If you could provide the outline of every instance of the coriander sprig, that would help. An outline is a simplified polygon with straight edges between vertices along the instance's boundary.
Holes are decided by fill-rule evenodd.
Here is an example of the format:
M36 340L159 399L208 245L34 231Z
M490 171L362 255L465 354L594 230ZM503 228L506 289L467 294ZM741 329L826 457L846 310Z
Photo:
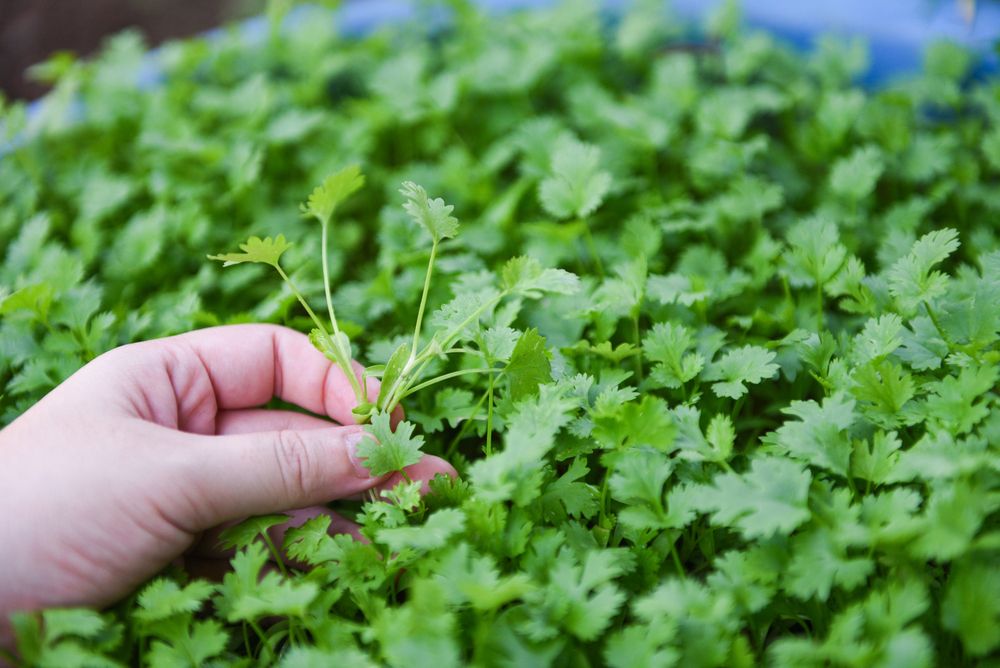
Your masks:
M434 333L428 338L424 336L425 319L436 261L441 243L458 235L459 222L452 214L454 207L440 198L430 198L423 187L409 181L403 183L399 192L404 198L404 209L415 224L430 235L431 246L411 340L399 345L386 364L366 366L360 382L353 368L351 340L339 327L332 297L328 257L329 230L336 210L348 197L363 187L365 180L357 166L349 166L331 175L315 188L301 208L304 215L316 219L321 226L322 266L325 298L330 328L319 318L297 286L280 264L280 258L291 245L282 235L263 239L252 237L239 247L242 252L208 256L228 266L245 263L262 263L273 267L295 296L316 327L309 335L312 344L340 368L348 379L356 396L357 407L354 412L360 423L368 423L388 415L410 394L444 381L471 374L490 374L494 382L503 371L488 359L485 366L445 372L426 379L425 374L433 361L458 354L484 355L479 351L456 346L465 333L506 298L516 296L533 299L548 293L572 293L580 286L577 277L563 270L543 269L537 261L525 257L513 258L503 267L499 289L471 294L461 293L432 314L429 321ZM365 380L370 377L381 378L381 389L374 403L369 400Z

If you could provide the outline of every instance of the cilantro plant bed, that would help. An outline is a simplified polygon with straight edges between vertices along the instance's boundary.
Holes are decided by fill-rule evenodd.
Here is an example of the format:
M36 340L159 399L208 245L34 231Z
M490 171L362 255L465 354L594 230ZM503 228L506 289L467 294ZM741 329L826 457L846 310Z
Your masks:
M455 21L446 31L420 20L363 38L342 39L326 20L305 21L252 47L234 34L164 46L162 86L142 92L130 84L145 47L126 33L89 64L58 57L39 71L58 83L38 131L0 159L0 423L7 424L82 364L116 345L222 323L276 321L304 331L338 365L356 357L385 382L385 395L355 413L378 438L361 453L374 471L395 471L426 452L449 458L462 477L434 480L428 497L406 482L386 497L337 508L357 520L368 542L327 534L328 517L289 530L283 552L299 566L261 576L271 552L259 535L282 517L256 518L226 533L235 572L216 585L170 570L109 611L55 610L15 618L20 652L28 665L739 666L972 666L995 660L1000 642L1000 413L996 410L1000 327L1000 83L968 80L973 58L951 44L930 47L922 74L869 93L855 86L866 62L863 48L827 41L805 56L762 33L742 30L730 6L711 18L708 48L678 46L684 28L662 17L659 2L639 3L611 26L586 2L487 19L464 2L453 2ZM8 105L2 124L11 137L24 129L24 109ZM391 431L387 414L401 402L407 420ZM62 123L59 101L80 115Z

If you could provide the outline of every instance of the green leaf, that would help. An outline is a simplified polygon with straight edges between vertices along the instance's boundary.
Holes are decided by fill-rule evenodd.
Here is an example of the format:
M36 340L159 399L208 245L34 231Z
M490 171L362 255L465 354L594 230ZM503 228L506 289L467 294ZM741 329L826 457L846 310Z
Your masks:
M886 483L890 478L899 459L898 453L901 448L902 444L896 432L888 432L878 431L872 437L870 445L867 440L854 441L853 452L851 459L851 475L869 481L876 486Z
M316 565L343 558L344 552L334 538L328 533L331 523L331 516L324 514L319 514L296 527L292 527L286 532L283 547L289 557L309 564Z
M509 362L503 372L509 383L509 397L511 401L517 402L528 396L536 394L540 385L551 381L551 370L550 355L544 337L539 335L537 329L529 329L521 335L511 354Z
M504 291L516 294L520 294L530 298L539 298L544 293L567 294L574 294L579 290L580 284L578 277L570 272L560 269L543 268L540 262L528 256L513 257L505 263L501 273L501 287Z
M455 209L452 205L446 205L442 198L430 199L424 188L410 181L405 181L399 191L405 198L404 208L414 222L428 232L435 244L443 239L452 238L457 234L459 226L458 220L449 214Z
M70 636L86 639L94 639L107 628L108 621L96 611L81 609L52 609L44 611L43 616L45 642L51 643L62 638Z
M797 285L817 285L824 286L836 277L844 266L847 258L847 250L840 241L838 228L832 221L820 216L815 216L799 222L790 229L787 237L789 251L785 256L793 283Z
M710 461L717 462L726 461L731 457L735 438L735 431L731 418L723 413L716 414L709 423L705 433L703 435L700 425L701 414L699 409L689 406L679 406L673 410L677 427L677 445L683 458L698 461Z
M140 593L137 601L139 609L135 614L136 619L147 621L156 621L180 614L191 614L199 611L207 599L217 590L214 584L201 580L195 580L182 587L172 580L165 578L159 578L148 584Z
M668 388L678 388L694 378L703 370L705 361L703 356L697 352L689 352L695 342L689 329L680 324L665 322L653 325L642 342L643 352L646 358L655 363L651 378L659 385Z
M777 355L773 352L758 346L748 345L730 350L719 359L711 364L705 373L705 379L721 381L712 384L712 388L717 396L737 399L749 392L746 385L759 383L765 379L773 378L777 373L779 368L773 361Z
M424 441L423 436L413 436L414 424L401 420L394 432L391 427L389 414L378 410L373 416L370 424L365 425L365 431L371 437L362 440L357 447L357 457L364 459L363 463L370 471L374 478L393 472L402 470L406 467L418 463L424 455L421 451Z
M365 178L357 165L350 165L330 175L319 185L315 188L309 196L307 202L302 205L302 211L305 215L312 216L324 224L329 223L337 207L351 195L364 186Z
M432 514L422 526L414 526L384 529L379 530L376 535L377 541L385 545L393 552L398 553L405 549L425 552L441 548L448 544L449 540L464 530L465 516L463 512L457 509L442 509Z
M959 247L958 234L954 229L944 228L927 233L916 242L909 253L897 261L886 273L890 293L905 312L912 312L920 302L930 302L945 293L948 277L940 271L932 271L934 266L945 260Z
M903 344L900 335L903 329L902 319L897 314L885 314L877 318L872 318L867 321L863 329L854 339L853 355L860 365L874 360L880 360L891 354Z
M403 342L396 349L386 364L382 376L380 389L377 401L379 407L385 408L386 404L397 390L400 383L405 382L404 372L410 361L411 346L409 342Z
M273 571L261 577L261 572L268 559L266 549L257 541L240 550L232 559L232 572L226 574L214 600L219 615L230 622L253 621L272 615L302 617L319 592L317 583L305 581L287 581Z
M716 475L711 484L701 488L694 499L698 509L712 514L712 523L735 528L747 539L766 538L776 534L788 534L811 517L806 503L811 477L810 473L792 461L775 457L758 457L751 461L750 469L745 474L727 473Z
M219 545L225 549L243 548L253 543L271 528L288 521L290 517L284 514L267 515L252 517L221 532L219 536Z
M293 245L286 241L284 236L280 234L274 238L268 237L262 239L255 236L250 237L246 242L238 246L244 252L215 255L209 255L207 259L222 261L224 267L245 263L262 263L278 268L281 255Z
M871 145L858 148L848 156L837 161L833 166L830 176L830 187L834 194L852 202L858 202L868 197L874 190L876 184L885 169L883 158L881 152L877 147Z
M856 420L854 400L840 394L825 398L821 405L813 401L793 401L782 412L800 419L786 422L778 429L764 437L763 441L776 447L779 452L786 453L799 461L831 471L842 476L847 476L852 445L849 436L849 431Z
M1000 646L1000 574L995 565L973 559L954 566L947 582L941 613L943 626L960 637L967 652L972 656L983 657Z
M606 171L601 170L601 153L598 147L582 142L570 135L564 135L558 139L553 149L550 166L550 176L539 184L539 199L546 212L559 219L574 218L585 218L594 212L602 203L612 183L611 175Z

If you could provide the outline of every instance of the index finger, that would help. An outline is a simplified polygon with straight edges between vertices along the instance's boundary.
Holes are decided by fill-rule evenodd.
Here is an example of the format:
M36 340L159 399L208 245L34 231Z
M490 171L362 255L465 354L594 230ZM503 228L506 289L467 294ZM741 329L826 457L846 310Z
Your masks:
M346 375L311 344L307 336L288 328L274 325L249 324L222 326L198 330L162 340L164 344L179 345L182 352L175 363L201 365L211 384L218 410L230 410L259 406L277 397L315 413L326 415L342 424L354 424L356 420L352 412L357 405L357 398ZM378 397L379 385L373 378L366 382L369 401ZM361 380L362 367L354 362L356 377Z

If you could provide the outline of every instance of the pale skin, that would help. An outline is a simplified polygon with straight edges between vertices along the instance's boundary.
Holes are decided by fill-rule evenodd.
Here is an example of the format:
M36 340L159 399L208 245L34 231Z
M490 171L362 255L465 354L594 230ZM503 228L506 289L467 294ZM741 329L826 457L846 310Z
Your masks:
M10 646L9 612L66 606L104 606L122 598L173 561L182 558L190 571L215 574L224 568L228 557L216 546L217 527L252 515L295 510L290 524L298 524L319 513L332 514L331 531L356 532L358 528L325 507L326 502L393 487L400 475L372 478L353 452L363 433L350 412L357 402L347 378L299 333L272 325L238 325L213 328L119 348L96 358L0 432L0 628L0 646ZM406 470L409 477L426 481L438 474L456 475L443 459L427 456ZM317 415L259 408L275 396ZM379 387L369 380L368 390L374 400Z

